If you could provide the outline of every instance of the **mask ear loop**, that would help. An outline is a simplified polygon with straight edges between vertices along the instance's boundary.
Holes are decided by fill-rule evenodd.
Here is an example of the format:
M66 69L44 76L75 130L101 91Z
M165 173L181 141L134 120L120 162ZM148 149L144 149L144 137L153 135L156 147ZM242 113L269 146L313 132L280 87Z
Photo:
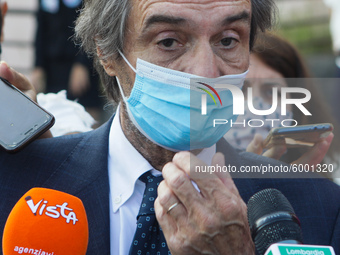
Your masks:
M133 71L137 74L137 71L130 63L126 58L123 53L119 50L118 51L119 53L124 60Z
M127 99L122 89L121 85L117 76L116 75L116 80L121 94L123 98L123 100L126 104Z
M119 53L128 66L137 74L137 70L133 67L124 55L119 49L118 51ZM126 103L127 99L122 89L122 87L117 76L116 77L116 78L120 92L122 96L125 103Z

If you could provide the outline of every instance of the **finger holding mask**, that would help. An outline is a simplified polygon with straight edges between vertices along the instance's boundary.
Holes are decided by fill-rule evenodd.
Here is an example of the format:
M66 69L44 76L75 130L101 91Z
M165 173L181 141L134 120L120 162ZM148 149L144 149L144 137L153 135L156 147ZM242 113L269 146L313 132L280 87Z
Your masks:
M254 246L251 238L247 220L247 208L238 191L230 175L225 173L218 173L214 174L204 173L195 174L194 167L207 167L205 163L189 152L181 152L176 154L171 162L164 166L162 172L165 180L161 183L158 189L158 197L155 202L155 209L158 221L162 228L170 250L174 254L254 254ZM226 164L223 154L218 153L213 156L211 166L222 167Z

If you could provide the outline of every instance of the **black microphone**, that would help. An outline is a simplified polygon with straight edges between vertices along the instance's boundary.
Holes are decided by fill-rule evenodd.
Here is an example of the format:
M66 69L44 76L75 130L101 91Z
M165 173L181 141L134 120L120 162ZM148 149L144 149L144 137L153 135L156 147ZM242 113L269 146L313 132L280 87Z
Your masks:
M250 198L247 205L248 209L248 220L253 240L255 244L256 248L260 255L263 255L269 247L271 245L275 243L297 244L301 244L303 243L301 227L300 226L300 222L295 213L293 208L285 196L279 191L275 189L266 189L257 193Z

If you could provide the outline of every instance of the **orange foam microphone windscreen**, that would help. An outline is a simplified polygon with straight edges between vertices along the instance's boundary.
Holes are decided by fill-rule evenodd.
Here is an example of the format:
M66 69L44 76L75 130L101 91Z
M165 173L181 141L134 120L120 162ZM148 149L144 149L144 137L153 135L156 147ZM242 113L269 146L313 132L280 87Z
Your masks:
M21 254L54 255L82 255L86 253L88 242L88 224L85 209L80 199L76 197L66 193L50 189L40 188L33 188L26 193L16 204L12 210L7 220L4 230L2 243L4 255Z

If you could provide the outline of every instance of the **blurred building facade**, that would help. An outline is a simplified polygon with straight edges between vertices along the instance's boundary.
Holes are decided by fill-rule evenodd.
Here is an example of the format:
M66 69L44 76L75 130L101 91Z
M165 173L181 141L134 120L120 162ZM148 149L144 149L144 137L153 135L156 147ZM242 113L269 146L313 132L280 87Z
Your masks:
M5 37L4 39L2 55L1 59L5 61L14 68L26 75L29 76L34 64L34 50L33 46L35 34L36 24L35 12L38 6L38 0L7 0L9 8L5 21L4 33Z

